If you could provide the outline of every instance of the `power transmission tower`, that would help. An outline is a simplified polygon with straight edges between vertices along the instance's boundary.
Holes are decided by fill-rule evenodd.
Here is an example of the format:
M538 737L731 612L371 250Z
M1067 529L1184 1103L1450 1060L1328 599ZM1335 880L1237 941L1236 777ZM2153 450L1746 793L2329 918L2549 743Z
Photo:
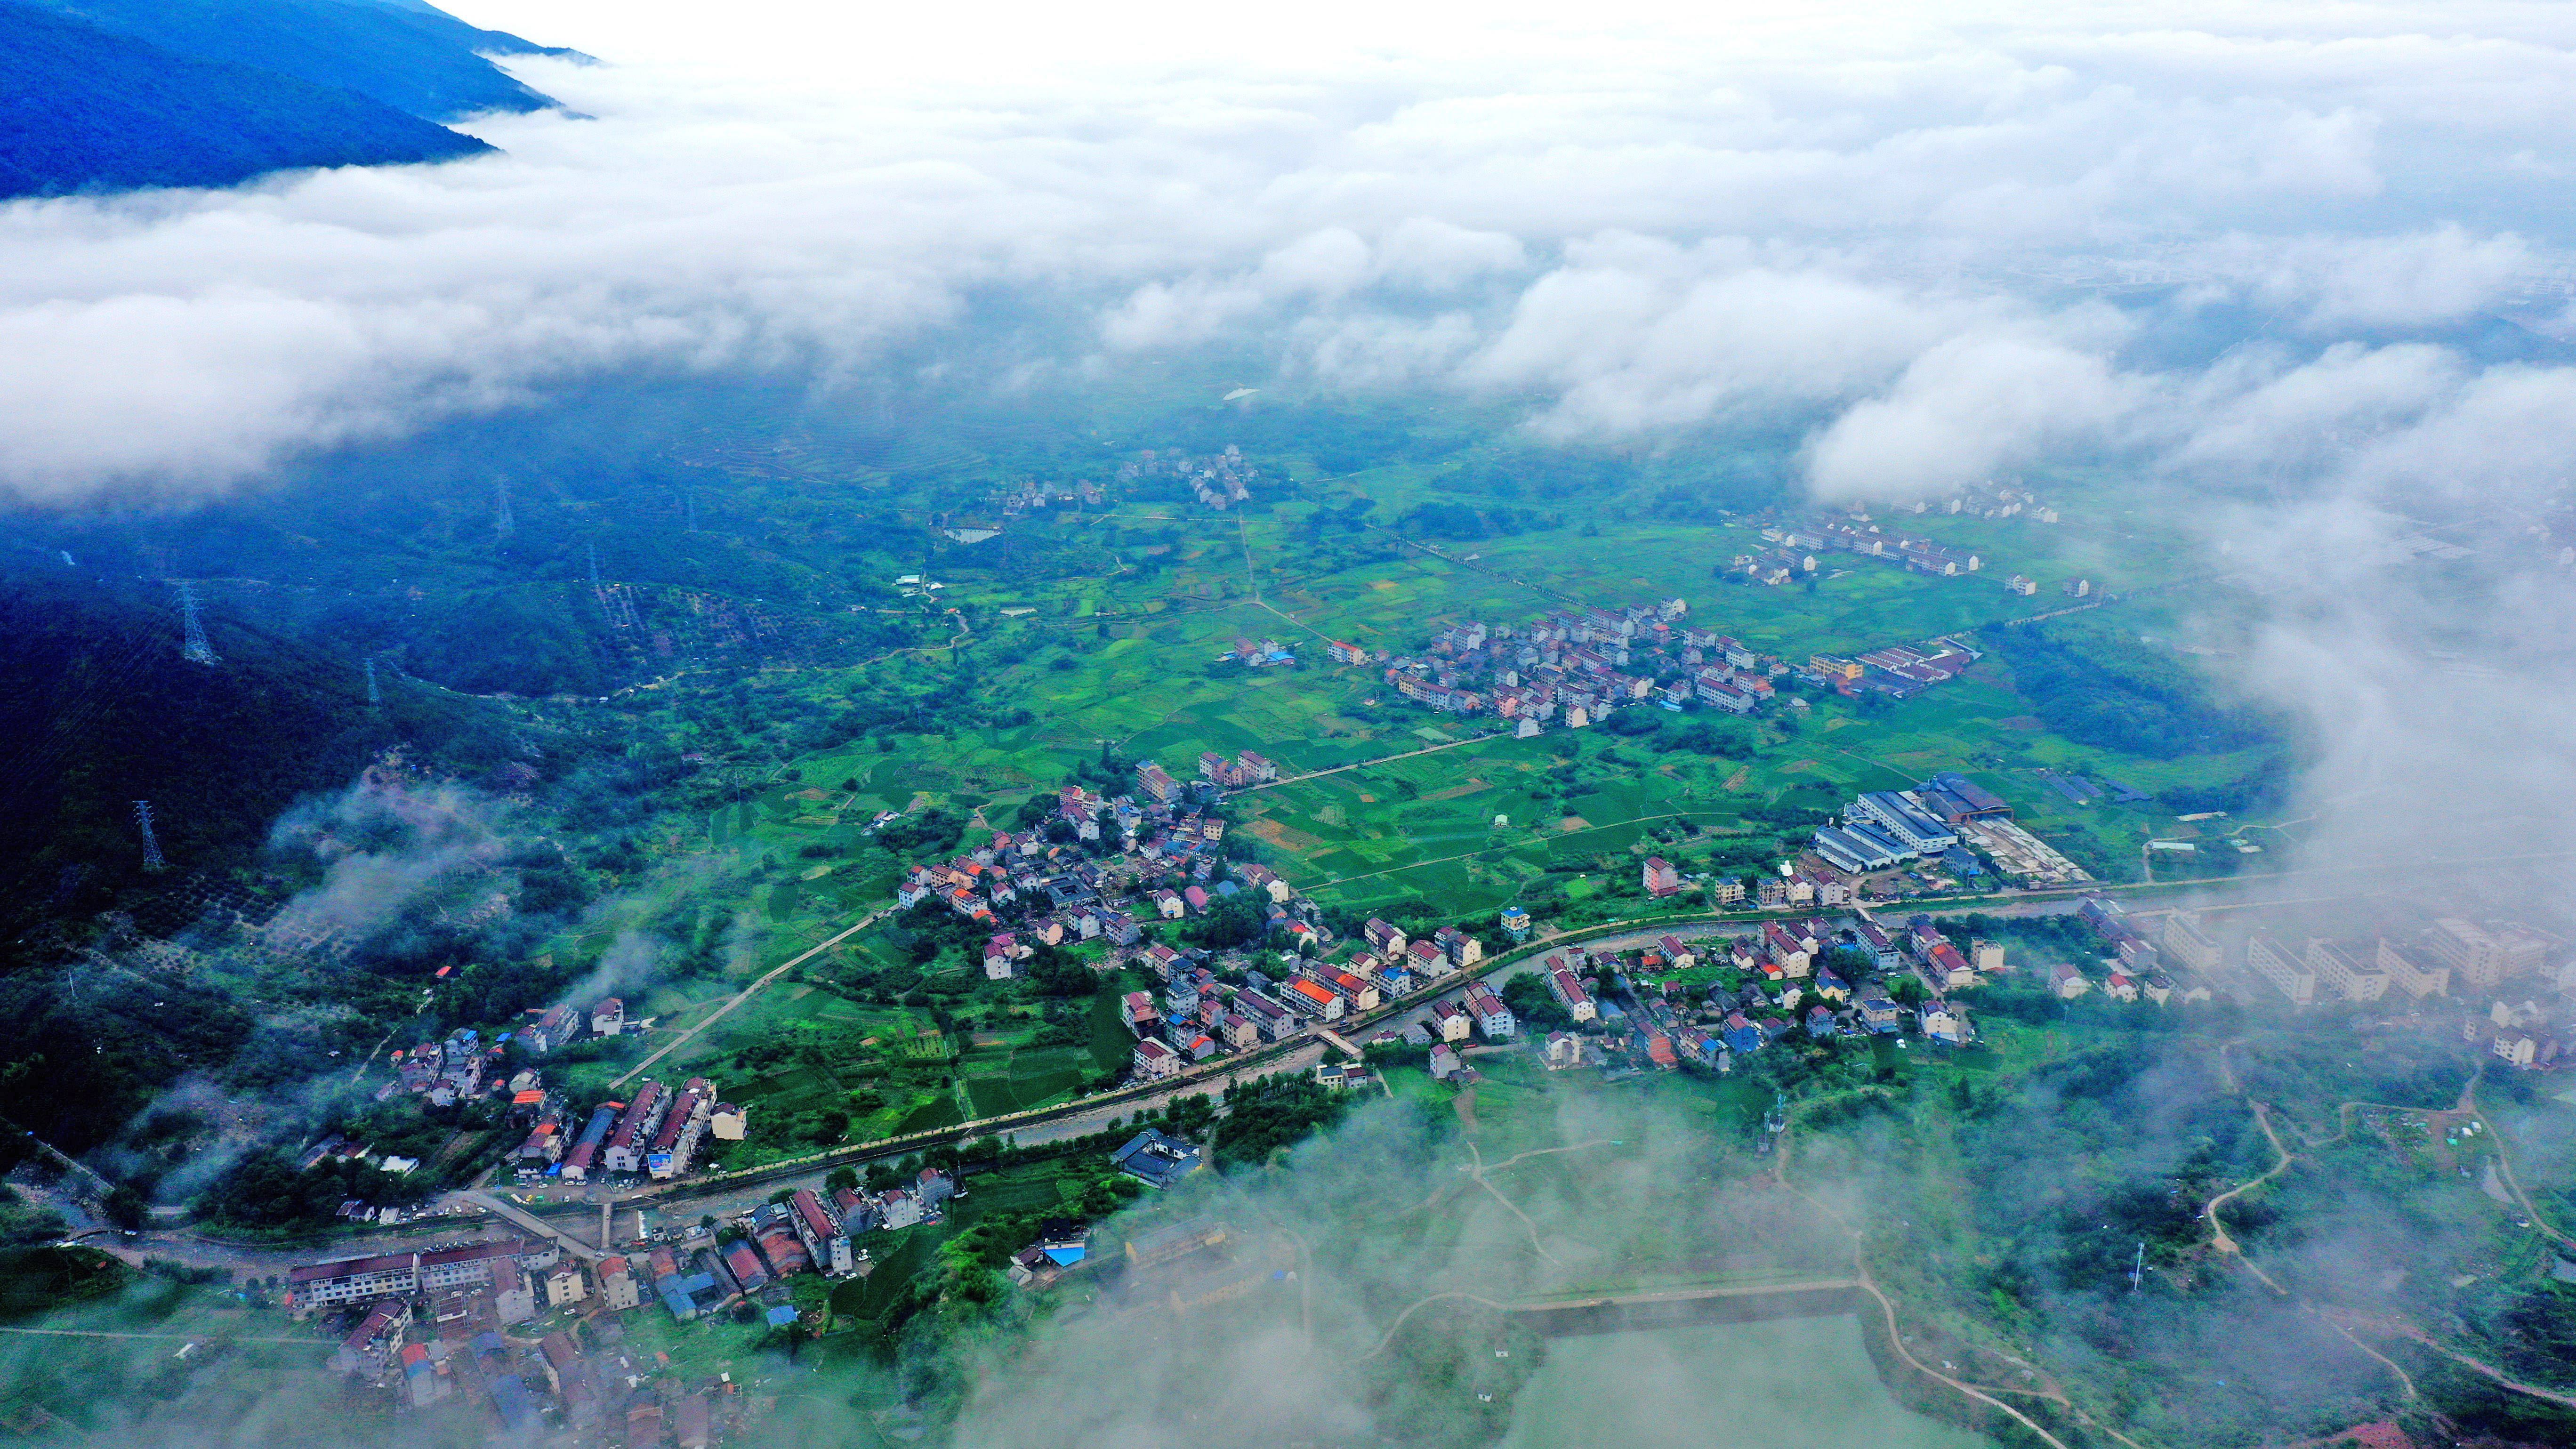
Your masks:
M2143 1271L2143 1240L2137 1245L2136 1256L2130 1276L2130 1286L2132 1294L2138 1291Z
M165 868L165 863L154 828L151 807L148 801L135 802L135 815L142 837L144 849L144 869L148 872L159 872Z
M695 504L694 489L684 490L687 525L687 532L693 534L698 531L697 514Z
M590 583L594 590L600 589L601 584L597 555L595 545L587 545Z
M214 665L219 661L211 648L201 622L197 600L190 583L183 581L177 584L183 613L183 659L203 665Z
M496 536L506 539L514 533L515 527L508 486L505 479L495 479L496 513L494 525Z
M375 666L372 657L365 659L365 669L367 698L370 708L380 709L383 705Z

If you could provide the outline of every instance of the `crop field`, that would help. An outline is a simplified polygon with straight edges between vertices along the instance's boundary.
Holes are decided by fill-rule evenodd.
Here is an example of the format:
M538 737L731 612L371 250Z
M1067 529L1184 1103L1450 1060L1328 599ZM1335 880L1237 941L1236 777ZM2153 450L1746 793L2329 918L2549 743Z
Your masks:
M1235 848L1329 905L1370 913L1418 900L1449 919L1473 919L1516 901L1569 922L1653 909L1636 891L1637 860L1658 852L1690 871L1762 869L1853 794L1959 769L2011 803L2021 824L2103 877L2136 876L2147 840L2195 834L2158 804L2073 803L2050 784L2053 774L2116 780L2146 791L2231 780L2256 768L2258 751L2149 759L2075 743L2041 724L2001 655L1890 709L1863 711L1836 697L1739 723L1720 752L1679 738L1708 714L1631 711L1602 728L1513 739L1492 721L1436 716L1396 698L1376 669L1331 666L1325 639L1411 654L1452 621L1518 622L1557 607L1690 600L1690 621L1792 659L1978 630L2072 605L2056 586L2078 577L2141 596L2104 615L2139 630L2171 631L2170 591L2191 585L2183 535L2158 520L2109 512L2113 491L2081 478L2051 480L2067 523L1891 513L1881 524L1979 553L1979 574L1940 580L1853 555L1823 556L1815 580L1778 589L1721 582L1729 558L1765 547L1752 522L1670 516L1601 499L1519 504L1520 524L1479 538L1443 538L1408 524L1420 510L1491 511L1498 501L1395 446L1396 458L1333 466L1293 453L1261 462L1302 482L1296 497L1228 514L1144 499L1018 517L1004 538L901 558L870 542L887 571L929 569L946 587L920 609L923 643L850 666L771 671L753 684L823 712L865 693L967 687L986 707L947 725L860 736L739 777L744 798L679 823L666 848L697 871L697 895L669 889L589 928L583 951L707 901L727 903L723 945L646 1003L663 1030L686 1030L755 977L886 905L906 863L930 848L885 849L868 831L881 812L956 820L966 832L1015 828L1022 805L1110 755L1192 775L1200 751L1260 750L1290 778L1232 800ZM1126 1061L1131 1039L1113 1009L1093 1007L1089 1045L1025 1047L1042 1023L1021 987L990 988L954 947L926 959L890 920L844 941L674 1054L664 1072L724 1072L738 1055L795 1030L831 1038L833 1070L777 1085L773 1105L787 1114L850 1108L852 1139L1059 1101ZM1102 447L1142 429L1170 387L1158 381L1108 404L1090 442L996 421L949 453L903 465L961 488L1009 478L1015 450ZM843 467L817 439L789 465L723 463L746 488L787 497ZM1463 460L1507 456L1480 414L1403 424ZM1242 637L1280 640L1299 662L1256 670L1217 662ZM847 473L861 489L893 498L878 461ZM847 978L898 983L871 993L810 989ZM941 1035L919 1002L925 991L963 1036ZM2030 599L1999 586L2013 572L2039 581Z

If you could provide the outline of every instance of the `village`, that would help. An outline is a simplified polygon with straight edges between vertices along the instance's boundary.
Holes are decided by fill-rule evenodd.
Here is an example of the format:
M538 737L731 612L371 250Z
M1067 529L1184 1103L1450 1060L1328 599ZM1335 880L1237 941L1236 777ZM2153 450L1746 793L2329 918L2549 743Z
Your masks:
M2442 918L2414 931L2345 940L2259 916L2222 928L2187 908L2139 915L2099 890L2081 896L2040 950L2007 942L2025 923L1934 917L1908 900L1990 875L2031 885L2086 887L2085 873L2013 823L2011 806L1956 771L1855 797L1792 856L1754 877L1692 875L1640 844L1635 886L1653 908L1642 918L1566 931L1513 904L1486 921L1414 926L1339 915L1260 864L1228 858L1226 797L1280 779L1277 763L1250 749L1201 753L1186 779L1151 759L1134 762L1123 794L1064 784L1032 827L976 835L948 860L911 866L892 905L981 942L967 962L992 984L1067 966L1142 983L1115 1001L1132 1044L1121 1088L1182 1090L1228 1063L1323 1048L1272 1070L1332 1091L1381 1088L1398 1067L1463 1090L1497 1068L1496 1054L1611 1085L1677 1072L1724 1078L1772 1062L1791 1073L1846 1052L1932 1059L1977 1048L1980 993L2177 1007L2269 989L2292 1004L2494 1000L2460 1015L2460 1031L2510 1068L2558 1062L2556 939L2510 922ZM710 1319L794 1338L828 1319L809 1283L863 1283L914 1227L935 1231L990 1158L963 1157L954 1145L781 1189L756 1208L583 1247L567 1237L517 1238L312 1264L289 1275L284 1306L319 1322L345 1375L413 1409L478 1402L511 1432L558 1424L579 1442L710 1445L758 1414L730 1373L686 1374L627 1346L641 1313L673 1328ZM488 1042L469 1029L395 1053L389 1093L496 1104L517 1135L502 1164L519 1179L631 1190L688 1176L707 1141L741 1141L749 1114L706 1077L641 1081L612 1101L570 1102L546 1085L544 1059L570 1045L639 1031L619 998L560 1004ZM1177 1312L1252 1291L1294 1256L1267 1237L1198 1218L1125 1244L1110 1312ZM1138 1192L1170 1189L1210 1165L1191 1127L1139 1118L1078 1153ZM1084 1210L1010 1224L1006 1282L1028 1293L1093 1270L1091 1225L1115 1196ZM1626 661L1576 646L1640 635L1688 655L1732 646L1671 630L1669 617L1561 619L1515 647L1595 673ZM1450 631L1436 657L1491 661L1509 632ZM1593 707L1578 689L1555 699L1572 716ZM335 1139L316 1152L365 1153Z
M1741 881L1690 879L1658 855L1639 861L1638 886L1657 903L1762 908L1769 918L1594 927L1569 941L1516 906L1497 915L1492 938L1457 923L1414 932L1375 916L1341 938L1315 903L1261 866L1225 861L1217 806L1226 791L1277 777L1268 759L1204 753L1190 782L1140 761L1133 794L1108 798L1068 785L1038 830L999 833L946 863L913 871L901 897L987 930L982 969L994 981L1019 973L1037 948L1099 942L1094 971L1133 971L1152 982L1117 1003L1134 1042L1128 1084L1185 1083L1218 1059L1314 1041L1333 1050L1306 1074L1327 1089L1374 1087L1399 1064L1456 1087L1474 1086L1499 1052L1610 1084L1682 1071L1727 1076L1778 1053L1905 1050L1924 1056L1973 1049L1980 990L2180 1007L2266 984L2293 1005L2495 998L2486 1014L2463 1010L2460 1029L2508 1067L2551 1067L2560 1054L2551 1008L2512 999L2519 987L2556 1001L2556 940L2514 923L2442 918L2405 939L2298 938L2266 918L2223 932L2189 909L2142 916L2096 891L2063 919L2082 939L2021 961L2004 940L1919 911L1894 920L1891 877L1962 849L1963 831L2009 824L2009 808L1959 775L1938 775L1907 791L1865 793L1747 898ZM875 1236L938 1226L979 1166L948 1149L790 1189L723 1221L664 1227L590 1253L568 1239L513 1239L314 1264L289 1275L284 1306L321 1322L344 1374L415 1409L479 1401L511 1432L559 1423L579 1442L710 1445L750 1420L760 1402L724 1373L691 1377L627 1348L633 1313L812 1331L799 1281L862 1281L878 1267ZM702 1077L569 1112L529 1068L487 1081L501 1047L462 1033L402 1052L392 1090L506 1096L526 1135L509 1159L525 1181L549 1176L642 1184L687 1174L701 1137L740 1137L746 1116ZM1294 1255L1264 1236L1197 1218L1125 1244L1110 1312L1185 1312L1270 1282ZM1200 1142L1144 1121L1083 1151L1139 1191L1167 1190L1209 1166ZM1032 1293L1092 1268L1087 1214L1037 1222L1008 1256L1007 1282ZM632 1027L616 1000L551 1010L515 1035L532 1055ZM1155 938L1222 907L1254 923L1251 937L1223 947Z
M1378 654L1336 641L1326 647L1336 664L1381 666L1386 683L1400 696L1442 713L1491 716L1510 722L1522 737L1536 735L1549 722L1582 729L1624 708L1649 705L1679 712L1700 704L1738 716L1783 699L1777 685L1784 678L1851 698L1874 692L1899 699L1952 678L1980 655L1955 639L1886 646L1846 657L1818 653L1798 662L1756 651L1730 635L1687 625L1689 602L1675 597L1655 606L1554 611L1526 624L1463 623L1441 630L1421 656Z

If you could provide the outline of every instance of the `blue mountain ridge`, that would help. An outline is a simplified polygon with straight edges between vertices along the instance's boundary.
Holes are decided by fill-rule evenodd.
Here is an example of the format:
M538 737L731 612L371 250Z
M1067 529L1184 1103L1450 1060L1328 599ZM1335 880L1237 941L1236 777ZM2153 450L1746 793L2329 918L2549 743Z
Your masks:
M426 5L403 5L390 0L19 0L186 57L253 67L316 85L345 88L427 120L445 122L485 111L526 112L554 103L501 71L485 55L565 54L503 32L482 30Z
M160 187L233 185L270 172L313 167L430 162L487 153L488 144L437 124L445 118L539 109L553 102L502 72L486 54L558 54L502 32L480 30L415 0L0 0L0 199Z

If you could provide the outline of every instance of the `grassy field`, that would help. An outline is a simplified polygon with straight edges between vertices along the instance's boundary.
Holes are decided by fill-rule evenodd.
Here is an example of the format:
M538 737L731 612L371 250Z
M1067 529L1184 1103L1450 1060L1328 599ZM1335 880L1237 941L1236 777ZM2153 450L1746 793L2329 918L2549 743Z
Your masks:
M735 686L823 715L858 696L970 694L981 704L946 726L874 734L753 766L726 707L686 709L664 720L674 745L726 764L747 797L671 823L659 846L671 869L558 945L579 958L632 930L664 932L693 911L700 950L648 1003L661 1028L686 1029L762 973L886 903L907 859L865 834L879 812L946 813L973 831L1010 828L1021 805L1109 752L1191 774L1199 751L1260 749L1292 776L1342 770L1235 797L1237 848L1327 904L1366 914L1418 902L1443 919L1476 919L1514 901L1566 925L1648 909L1634 889L1638 858L1657 852L1696 872L1763 869L1852 793L1961 769L2015 805L2022 822L2104 877L2134 875L2148 838L2189 832L2153 806L2071 805L2040 772L2083 772L2148 789L2235 779L2255 763L2246 755L2147 760L2077 745L2041 727L2000 656L1881 715L1823 699L1802 717L1762 721L1730 756L1662 745L1699 716L1650 712L1655 731L1629 739L1599 728L1514 739L1397 701L1374 670L1330 666L1319 647L1328 638L1410 653L1454 620L1518 621L1571 602L1612 607L1684 596L1692 621L1794 659L1976 629L2065 605L2055 585L2076 577L2143 594L2116 612L2142 632L2173 630L2172 593L2196 567L2170 525L2117 511L2116 480L2052 479L2066 524L1905 513L1884 523L1980 553L1982 573L1945 581L1842 555L1813 584L1771 589L1718 582L1728 558L1761 547L1756 524L1606 498L1517 503L1515 530L1467 540L1408 536L1418 509L1498 507L1468 483L1478 460L1514 457L1487 416L1466 410L1391 423L1387 457L1340 459L1326 439L1260 461L1299 480L1291 497L1229 514L1140 498L1014 519L1005 538L905 554L883 538L829 534L845 567L931 572L947 587L917 609L927 643L850 665L768 670ZM960 951L917 961L892 922L855 935L673 1056L665 1071L754 1078L768 1116L847 1112L851 1139L1060 1100L1125 1060L1124 1027L1097 1021L1090 1046L1031 1047L1047 1013L1022 987L989 988ZM988 418L902 466L855 462L819 431L785 451L754 445L755 423L701 460L733 477L749 510L785 508L827 485L883 501L971 492L1010 477L1024 451L1129 457L1178 384L1143 380L1094 400L1093 426L1078 435ZM1281 641L1300 655L1296 667L1247 670L1215 662L1243 636ZM764 1045L803 1032L827 1064L782 1075L755 1058ZM2040 581L2031 600L1998 586L2015 571ZM1689 483L1689 464L1655 477Z

